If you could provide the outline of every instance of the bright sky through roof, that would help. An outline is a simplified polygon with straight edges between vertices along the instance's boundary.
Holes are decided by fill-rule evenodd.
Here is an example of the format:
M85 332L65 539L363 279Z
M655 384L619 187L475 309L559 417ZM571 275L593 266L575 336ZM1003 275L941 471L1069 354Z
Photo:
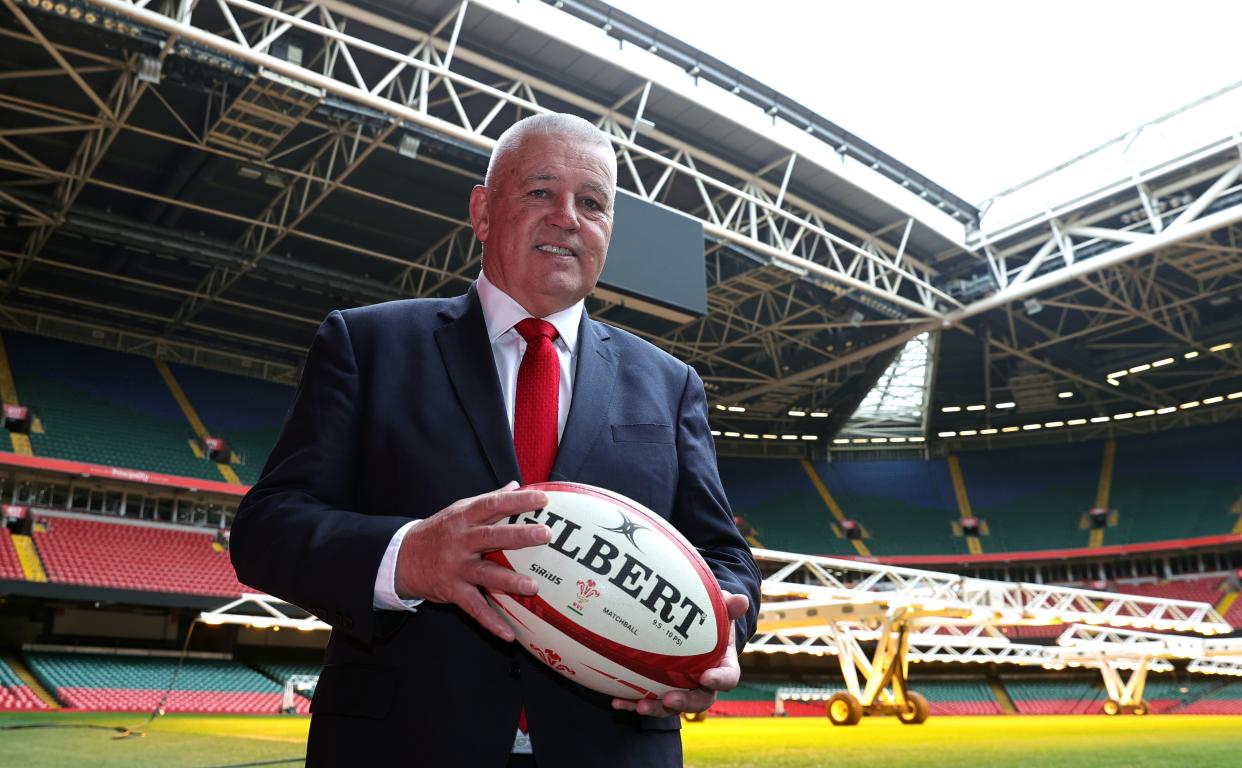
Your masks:
M1175 3L1144 0L1043 0L1036 2L877 0L869 1L775 0L759 3L728 0L609 0L613 5L710 54L807 106L974 204L1199 98L1242 79L1237 36L1242 26L1242 3L1234 0L1181 0Z

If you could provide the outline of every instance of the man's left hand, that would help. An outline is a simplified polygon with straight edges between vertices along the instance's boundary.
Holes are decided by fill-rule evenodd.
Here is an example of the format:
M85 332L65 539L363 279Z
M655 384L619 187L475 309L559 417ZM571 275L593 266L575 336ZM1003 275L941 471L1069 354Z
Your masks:
M700 677L700 688L687 691L674 691L666 694L662 700L646 699L637 701L614 698L612 704L614 709L634 711L641 715L658 717L673 716L683 713L697 713L707 711L715 701L717 693L731 690L738 685L740 678L740 668L737 654L734 621L745 614L749 606L748 596L723 591L727 613L730 620L728 645L725 653L718 666L704 671Z

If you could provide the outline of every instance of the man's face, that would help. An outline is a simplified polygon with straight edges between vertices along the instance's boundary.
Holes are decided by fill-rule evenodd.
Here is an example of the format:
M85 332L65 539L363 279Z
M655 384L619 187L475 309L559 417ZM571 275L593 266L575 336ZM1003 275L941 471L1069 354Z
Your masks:
M470 216L477 238L484 243L484 271L489 280L537 317L543 317L571 306L593 289L604 265L612 227L615 181L611 156L606 148L566 138L535 133L513 149L494 172L491 187L475 186L470 199Z

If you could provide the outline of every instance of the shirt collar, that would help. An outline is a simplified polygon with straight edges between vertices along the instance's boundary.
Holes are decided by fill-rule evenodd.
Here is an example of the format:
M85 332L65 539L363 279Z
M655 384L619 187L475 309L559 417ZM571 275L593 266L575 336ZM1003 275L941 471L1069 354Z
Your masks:
M533 316L510 296L493 284L484 273L480 272L476 285L483 312L489 340L493 344L520 321ZM576 351L576 345L581 319L584 309L584 300L579 300L568 308L542 318L553 325L571 353Z

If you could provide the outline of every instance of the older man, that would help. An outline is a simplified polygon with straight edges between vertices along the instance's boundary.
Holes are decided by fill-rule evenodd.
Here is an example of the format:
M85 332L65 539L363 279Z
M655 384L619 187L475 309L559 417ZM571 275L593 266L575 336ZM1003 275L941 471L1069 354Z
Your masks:
M753 633L759 574L730 514L717 473L701 381L692 369L638 338L588 319L582 304L603 268L612 227L616 164L609 139L584 120L565 115L540 115L516 123L497 142L484 184L472 190L469 217L484 248L483 272L465 297L395 302L329 314L312 345L293 409L261 479L240 506L232 536L232 555L241 580L306 608L334 626L314 702L307 765L345 764L510 766L680 766L679 712L701 712L739 680L735 647ZM611 700L568 681L516 648L511 627L484 601L479 587L531 595L539 585L482 557L489 551L541 545L550 539L546 525L497 526L500 519L544 505L544 494L518 487L550 479L586 482L626 494L670 520L702 551L721 584L735 629L727 658L702 676L699 689L650 701Z

